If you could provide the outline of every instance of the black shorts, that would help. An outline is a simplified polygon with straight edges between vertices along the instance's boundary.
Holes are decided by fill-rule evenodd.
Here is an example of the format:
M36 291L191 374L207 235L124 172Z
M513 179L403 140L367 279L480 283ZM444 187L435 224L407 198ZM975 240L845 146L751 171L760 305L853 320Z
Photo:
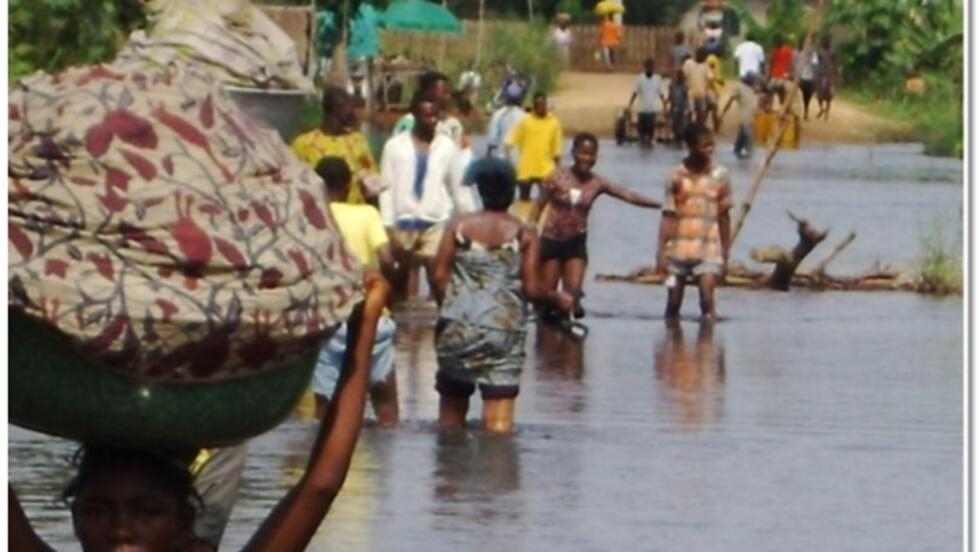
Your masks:
M437 373L436 376L436 389L439 394L448 398L468 398L475 392L477 385L471 382L466 382L449 378ZM512 399L517 397L519 393L519 387L515 385L490 385L480 384L479 386L482 399Z
M587 233L583 233L576 236L562 240L556 240L544 238L541 239L540 254L541 261L555 260L564 261L571 259L581 259L586 262L588 261L587 246Z

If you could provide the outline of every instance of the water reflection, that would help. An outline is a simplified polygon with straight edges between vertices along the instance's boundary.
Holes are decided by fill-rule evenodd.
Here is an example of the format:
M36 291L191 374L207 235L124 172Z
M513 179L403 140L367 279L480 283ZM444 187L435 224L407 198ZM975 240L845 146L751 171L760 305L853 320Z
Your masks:
M584 367L584 342L573 338L566 333L555 328L542 324L537 324L535 345L535 358L536 374L539 381L551 383L551 392L543 391L544 396L554 401L556 406L547 410L551 412L583 412L585 405L585 390L583 385Z
M725 375L725 355L723 347L715 339L715 322L700 322L695 340L685 339L683 325L677 321L667 321L664 334L656 345L654 356L654 370L658 383L658 393L660 401L668 405L672 415L686 428L693 429L719 422L722 416L723 387Z
M522 513L507 496L521 490L521 473L519 456L513 435L500 435L479 431L440 431L436 437L435 458L432 487L436 513L484 524L491 520L504 521L521 519Z

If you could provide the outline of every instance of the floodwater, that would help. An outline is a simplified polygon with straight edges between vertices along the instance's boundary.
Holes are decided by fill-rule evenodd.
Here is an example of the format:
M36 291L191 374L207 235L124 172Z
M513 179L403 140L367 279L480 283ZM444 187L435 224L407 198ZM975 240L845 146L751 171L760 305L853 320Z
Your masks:
M437 431L431 320L417 315L400 323L396 357L403 423L396 429L365 428L345 487L309 550L381 551L618 550L669 551L901 550L945 551L963 548L963 298L932 298L909 293L718 291L720 322L711 327L696 323L697 293L689 288L680 325L670 328L661 317L666 291L661 287L590 281L585 301L591 333L581 344L546 329L531 329L514 436L490 437L476 429L444 434ZM795 226L786 216L787 209L832 233L809 260L815 262L852 229L858 239L829 266L830 274L856 274L875 264L908 266L915 262L923 235L938 227L957 248L962 230L962 164L957 161L923 157L918 146L829 146L779 154L734 249L733 259L746 260L750 247L796 243ZM225 538L226 549L237 550L302 470L316 426L299 415L252 442L241 495ZM34 524L58 550L74 550L67 511L54 499L66 477L72 444L10 427L10 475ZM595 206L590 224L590 272L626 272L652 262L659 214L604 198ZM622 184L660 197L665 170L679 161L682 153L662 148L651 153L603 142L597 171ZM735 162L727 144L718 144L717 160L732 170L736 200L743 198L758 162ZM470 410L475 424L481 408L476 399Z

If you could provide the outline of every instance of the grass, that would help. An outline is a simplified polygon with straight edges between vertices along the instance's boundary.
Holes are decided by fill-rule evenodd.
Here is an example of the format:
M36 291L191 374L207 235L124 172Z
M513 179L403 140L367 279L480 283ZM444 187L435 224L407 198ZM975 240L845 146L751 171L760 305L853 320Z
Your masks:
M963 287L962 264L961 257L955 253L955 240L950 244L939 220L934 219L927 230L923 233L920 244L921 250L916 281L916 290L922 293L937 295L961 294Z
M920 96L904 92L904 83L879 84L865 83L842 93L846 98L869 108L881 116L907 123L906 128L900 131L890 131L884 135L876 137L879 141L911 141L922 142L928 155L963 157L963 87L937 75L929 74L923 76L926 87L925 93Z

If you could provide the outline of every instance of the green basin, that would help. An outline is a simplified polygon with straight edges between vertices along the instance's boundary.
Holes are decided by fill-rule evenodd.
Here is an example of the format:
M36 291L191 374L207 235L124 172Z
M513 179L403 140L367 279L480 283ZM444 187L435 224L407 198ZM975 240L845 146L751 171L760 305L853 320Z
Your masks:
M165 383L144 382L125 374L103 367L80 356L65 336L8 308L9 332L9 418L12 423L33 430L88 443L110 444L157 450L184 450L233 444L260 434L274 427L287 417L308 388L316 358L316 350L303 362L251 376L220 381Z

